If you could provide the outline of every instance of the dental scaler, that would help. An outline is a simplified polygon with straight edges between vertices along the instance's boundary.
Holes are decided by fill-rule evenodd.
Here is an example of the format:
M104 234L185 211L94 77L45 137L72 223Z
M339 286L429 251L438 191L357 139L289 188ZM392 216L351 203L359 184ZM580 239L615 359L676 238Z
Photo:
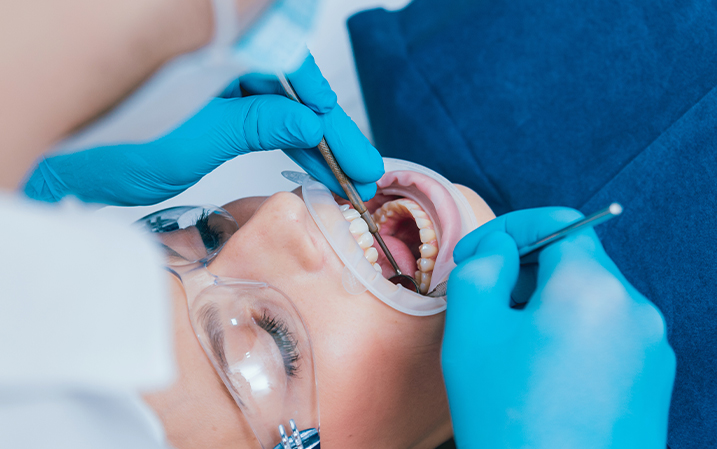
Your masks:
M370 213L361 199L355 187L341 168L336 160L325 139L323 136L318 148L352 205L366 223L370 232L378 243L390 263L395 271L395 275L389 278L392 283L397 284L418 293L420 290L418 282L412 277L402 273L394 258L379 233L379 230ZM299 103L304 104L298 97L296 92L286 77L283 73L277 73L278 78L288 98Z
M607 207L596 212L589 216L579 220L531 244L524 246L519 249L520 264L532 263L527 257L535 253L539 250L546 246L564 238L580 230L594 227L607 221L621 214L624 208L618 203L614 202ZM432 297L440 297L446 295L448 279L436 286L427 296Z

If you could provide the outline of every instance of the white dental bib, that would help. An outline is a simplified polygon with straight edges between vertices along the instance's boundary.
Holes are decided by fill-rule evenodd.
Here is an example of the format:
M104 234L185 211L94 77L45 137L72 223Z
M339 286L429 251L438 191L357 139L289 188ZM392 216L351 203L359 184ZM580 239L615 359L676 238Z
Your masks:
M305 204L316 224L345 266L342 280L345 290L352 294L361 294L367 290L386 304L399 311L414 316L427 316L439 313L446 309L445 297L434 298L422 295L390 282L365 258L363 250L349 232L350 224L345 218L331 191L325 186L307 174L295 172L283 172L285 177L301 185ZM387 195L397 195L416 201L428 214L435 225L439 249L429 289L446 279L455 266L452 256L453 249L458 240L479 226L475 214L463 194L441 175L427 168L411 162L384 157L386 173L378 182L378 192ZM429 197L415 186L399 185L406 179L410 178L411 173L423 175L434 181ZM437 208L450 209L451 217L460 222L441 223L441 218L437 212Z

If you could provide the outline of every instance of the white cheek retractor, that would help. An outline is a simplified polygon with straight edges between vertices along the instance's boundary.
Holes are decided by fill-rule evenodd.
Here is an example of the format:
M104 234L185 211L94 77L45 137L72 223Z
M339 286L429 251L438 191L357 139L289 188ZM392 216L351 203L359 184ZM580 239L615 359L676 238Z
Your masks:
M351 294L361 294L367 290L386 304L399 311L413 316L427 316L442 312L446 307L445 297L428 297L389 282L382 274L378 273L364 255L364 251L352 236L349 230L350 223L346 221L330 190L325 186L307 174L295 172L283 172L286 178L302 186L302 193L306 206L317 225L345 266L342 278L344 288ZM457 212L454 217L460 220L460 238L477 227L477 221L472 209L464 196L446 179L434 171L414 163L390 158L383 158L386 171L383 181L394 178L399 179L403 172L412 172L424 175L440 184L438 196L450 206L454 205ZM379 180L379 191L389 195L398 195L413 199L421 205L436 226L439 245L439 251L431 282L431 287L446 279L455 265L452 259L452 253L457 240L442 239L440 230L447 227L456 227L457 223L443 224L440 220L428 198L415 188L398 187L393 184L383 186Z

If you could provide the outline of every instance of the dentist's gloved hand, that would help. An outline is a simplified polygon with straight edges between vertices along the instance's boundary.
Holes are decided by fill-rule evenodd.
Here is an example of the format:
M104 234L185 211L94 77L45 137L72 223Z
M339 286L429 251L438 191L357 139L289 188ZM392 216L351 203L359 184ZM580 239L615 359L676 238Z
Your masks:
M608 256L592 229L579 232L543 249L538 258L537 287L524 310L510 309L509 303L519 270L518 248L533 242L580 218L580 212L564 208L540 208L509 213L486 224L464 238L455 248L454 259L458 265L450 275L447 293L448 304L442 353L442 362L456 442L459 448L666 448L668 412L675 370L675 356L667 341L665 322L657 308L629 284Z
M298 94L307 106L296 103L286 98L274 79L274 85L264 77L251 76L240 78L189 120L164 137L146 144L129 144L95 148L71 154L49 157L41 161L24 186L25 193L32 198L53 202L71 193L84 201L120 205L144 205L157 203L181 193L227 160L252 151L282 149L309 173L343 196L343 191L316 149L308 149L317 146L324 134L345 174L353 179L362 198L368 200L376 193L376 182L384 172L381 156L336 102L336 97L310 54L300 68L288 76Z
M375 182L384 174L383 161L379 153L370 143L352 120L337 103L337 98L315 63L313 58L310 54L297 72L302 76L291 75L287 77L303 103L315 112L321 123L324 135L339 164L348 176L352 178L359 193L365 202L375 195L377 188ZM323 183L334 192L345 198L345 194L317 148L303 149L282 147L285 153L308 173ZM227 96L277 95L284 96L285 92L275 76L249 74L238 79L227 88L222 95Z

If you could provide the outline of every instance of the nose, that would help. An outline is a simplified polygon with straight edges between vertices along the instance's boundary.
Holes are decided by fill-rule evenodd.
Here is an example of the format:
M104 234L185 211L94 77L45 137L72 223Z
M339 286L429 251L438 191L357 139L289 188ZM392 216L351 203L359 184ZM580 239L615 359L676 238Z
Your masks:
M296 194L281 191L265 200L252 216L230 239L212 266L212 271L217 275L271 282L271 278L278 275L285 276L317 271L323 266L322 250L326 243L308 212L303 202Z

